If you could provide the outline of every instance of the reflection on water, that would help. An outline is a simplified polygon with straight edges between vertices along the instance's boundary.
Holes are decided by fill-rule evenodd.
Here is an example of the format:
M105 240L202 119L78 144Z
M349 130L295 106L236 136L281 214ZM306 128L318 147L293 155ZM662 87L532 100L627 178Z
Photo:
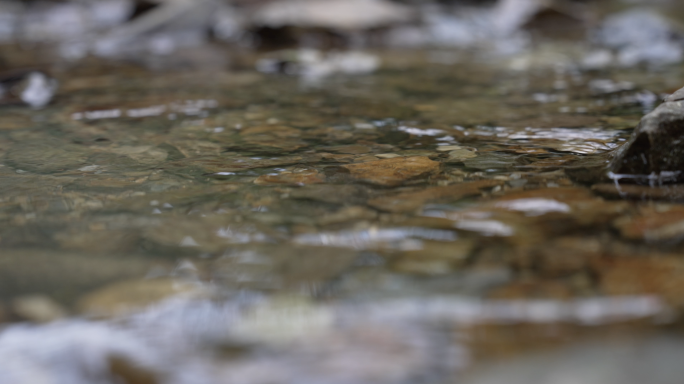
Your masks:
M18 383L420 383L456 382L473 367L488 366L496 359L554 349L561 360L577 353L563 348L570 342L639 337L655 351L682 351L681 342L648 341L681 309L683 281L681 208L676 204L603 198L575 177L577 170L600 169L624 142L646 106L636 92L664 93L683 76L676 67L651 77L633 69L582 73L580 77L544 66L528 71L513 71L505 63L429 63L434 53L417 52L400 72L387 52L388 67L371 76L318 78L316 86L303 86L298 79L253 71L153 73L130 67L65 69L56 75L61 86L52 103L40 111L7 104L0 112L0 311L0 383ZM614 350L590 343L588 348L600 357ZM498 381L473 375L474 383ZM532 381L556 384L562 379Z
M456 239L456 234L451 231L417 228L394 229L388 228L386 229L372 229L363 231L355 232L346 231L338 233L321 233L300 235L294 239L294 243L314 245L323 245L337 247L349 247L357 249L372 249L387 243L391 244L395 243L402 247L402 244L415 244L415 242L406 241L412 238L418 238L445 241L451 241Z

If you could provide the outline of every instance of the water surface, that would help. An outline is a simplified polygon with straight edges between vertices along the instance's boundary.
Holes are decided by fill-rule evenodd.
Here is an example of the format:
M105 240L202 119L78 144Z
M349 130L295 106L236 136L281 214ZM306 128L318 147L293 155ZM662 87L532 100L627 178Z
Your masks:
M571 342L599 342L673 331L669 309L682 305L682 206L674 202L636 199L591 189L601 176L584 170L601 168L625 141L642 115L684 82L680 68L581 71L571 64L533 65L521 70L506 60L462 59L448 65L432 62L440 52L420 52L401 62L396 54L384 53L385 66L375 74L324 78L311 83L292 76L260 74L254 70L153 72L127 66L103 67L84 65L57 73L61 86L52 104L40 111L17 105L2 106L0 124L0 317L8 325L0 336L0 355L7 370L0 382L103 382L150 383L154 382L319 383L453 383L469 369L504 358L557 349ZM28 326L25 322L53 321L46 325Z

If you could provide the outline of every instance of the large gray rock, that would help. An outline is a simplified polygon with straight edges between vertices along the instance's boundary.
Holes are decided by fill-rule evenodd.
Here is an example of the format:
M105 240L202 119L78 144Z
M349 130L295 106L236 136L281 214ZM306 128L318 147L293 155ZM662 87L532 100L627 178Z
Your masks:
M684 111L683 88L666 98L664 103L643 118L633 133L628 143L619 150L610 167L613 177L622 180L631 180L641 183L659 184L667 182L676 182L684 180Z

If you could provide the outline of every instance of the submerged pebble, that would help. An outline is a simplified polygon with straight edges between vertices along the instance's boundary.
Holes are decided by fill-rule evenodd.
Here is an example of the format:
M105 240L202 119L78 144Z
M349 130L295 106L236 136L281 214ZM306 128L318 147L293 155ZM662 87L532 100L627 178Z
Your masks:
M362 163L345 165L339 167L353 179L359 181L382 186L397 186L410 181L424 179L438 172L440 168L440 164L426 157L418 156L413 156L409 157L402 157L363 162Z
M427 203L445 201L456 201L465 197L476 196L480 195L483 190L502 184L502 182L495 180L482 180L470 182L458 183L454 185L433 187L414 192L407 192L396 194L382 195L368 201L369 205L380 210L392 212L414 212L422 207Z

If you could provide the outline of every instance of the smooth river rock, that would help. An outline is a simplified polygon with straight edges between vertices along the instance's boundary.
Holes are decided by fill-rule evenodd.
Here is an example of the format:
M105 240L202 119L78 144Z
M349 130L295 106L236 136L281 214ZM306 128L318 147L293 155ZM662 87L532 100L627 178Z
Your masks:
M684 113L684 101L676 97L684 92L681 88L670 97L666 98L664 103L643 118L633 133L628 143L618 150L617 155L609 167L614 176L622 181L630 181L641 183L657 184L681 181L684 177Z
M349 176L358 181L381 186L392 187L401 185L407 182L426 178L439 172L440 168L440 163L423 156L414 156L410 157L400 157L343 165L337 169L349 174Z

